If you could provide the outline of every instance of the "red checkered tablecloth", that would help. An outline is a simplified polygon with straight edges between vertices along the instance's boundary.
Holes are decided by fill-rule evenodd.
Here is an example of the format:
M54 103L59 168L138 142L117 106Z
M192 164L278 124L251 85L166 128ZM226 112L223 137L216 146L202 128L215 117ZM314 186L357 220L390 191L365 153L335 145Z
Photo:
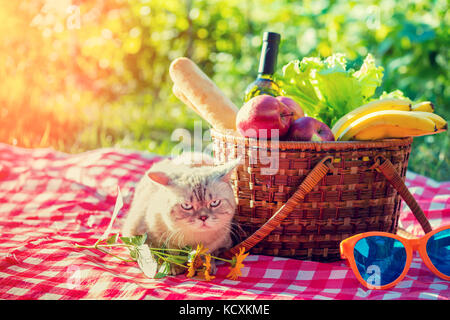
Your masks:
M49 149L23 149L0 143L0 299L7 299L450 299L450 283L433 275L416 254L407 276L396 287L389 290L369 290L361 286L351 271L343 262L323 263L265 256L250 255L244 262L243 275L236 282L225 278L229 268L225 265L219 266L215 279L209 282L186 278L182 275L160 279L148 279L135 263L122 262L101 252L75 248L72 243L92 244L101 236L109 223L115 203L118 185L124 198L124 205L113 226L113 232L118 232L122 218L128 210L135 185L142 175L160 157L146 153L112 149L101 149L74 155L70 155ZM450 222L450 182L440 183L408 171L407 184L425 212L434 228ZM421 230L408 208L403 206L399 224L414 234L421 234Z

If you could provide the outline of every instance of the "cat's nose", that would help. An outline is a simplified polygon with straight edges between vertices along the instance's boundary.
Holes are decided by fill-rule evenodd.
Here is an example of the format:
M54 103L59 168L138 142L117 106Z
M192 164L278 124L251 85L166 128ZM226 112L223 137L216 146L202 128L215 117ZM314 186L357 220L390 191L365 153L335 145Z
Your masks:
M203 221L203 222L207 220L208 218L208 216L206 215L202 215L198 217L200 218L199 219Z

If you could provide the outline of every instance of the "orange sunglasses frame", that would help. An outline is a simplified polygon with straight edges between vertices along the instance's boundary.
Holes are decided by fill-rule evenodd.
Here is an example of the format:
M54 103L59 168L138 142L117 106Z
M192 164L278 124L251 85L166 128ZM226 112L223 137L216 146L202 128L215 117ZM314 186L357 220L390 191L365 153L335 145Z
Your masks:
M434 274L443 279L450 280L450 276L445 275L436 269L432 263L426 251L426 244L430 237L439 232L450 228L450 224L436 229L424 235L423 237L411 239L404 238L398 235L384 232L369 232L358 234L343 240L340 244L340 248L341 258L346 260L359 282L369 289L379 289L384 290L392 287L399 283L407 273L410 267L414 251L418 251L425 264ZM403 271L396 280L388 284L381 286L377 286L369 284L361 277L354 258L354 247L358 241L369 236L382 236L392 238L398 240L404 245L406 252L406 263Z

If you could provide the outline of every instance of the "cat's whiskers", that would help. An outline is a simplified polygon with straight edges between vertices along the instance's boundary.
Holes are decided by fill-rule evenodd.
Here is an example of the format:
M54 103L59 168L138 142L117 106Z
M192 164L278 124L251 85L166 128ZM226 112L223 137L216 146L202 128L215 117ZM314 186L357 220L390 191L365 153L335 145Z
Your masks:
M148 235L149 243L168 248L181 248L188 245L194 247L201 243L212 252L229 246L231 242L230 234L239 236L231 221L234 214L236 205L233 191L229 182L231 170L239 163L235 161L219 166L193 166L179 163L171 159L164 159L152 165L136 187L132 202L123 229L123 233L134 235L141 230L145 229ZM212 201L220 204L217 206L211 205Z
M230 235L234 236L237 239L241 239L245 235L245 231L243 229L239 224L232 220L228 227L228 232L230 232Z

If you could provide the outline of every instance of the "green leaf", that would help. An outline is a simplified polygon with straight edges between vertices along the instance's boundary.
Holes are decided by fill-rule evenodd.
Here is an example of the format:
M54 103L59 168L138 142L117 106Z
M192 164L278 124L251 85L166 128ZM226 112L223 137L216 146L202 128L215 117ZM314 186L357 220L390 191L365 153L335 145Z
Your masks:
M336 53L323 60L316 57L306 57L301 60L294 60L290 62L283 67L283 75L277 79L284 94L292 98L297 101L308 116L316 118L331 127L335 121L347 113L367 102L367 100L373 96L377 87L381 85L383 74L383 68L376 66L374 58L368 54L359 70L355 72L354 70L347 67L347 60L343 54Z
M144 235L137 235L131 238L131 242L137 246L139 246L144 244L147 238L147 234L142 234Z
M130 245L139 246L145 243L147 238L147 234L142 234L144 235L138 235L130 237L120 237L120 238L125 244Z
M136 248L134 246L133 248L129 248L130 252L130 254L131 258L137 260L138 252Z
M156 279L160 279L168 275L168 274L157 272L155 276L152 278Z
M158 271L154 277L156 279L162 278L166 276L170 273L171 268L171 264L168 262L166 261L162 263Z
M125 244L129 245L133 245L132 238L130 237L126 237L122 236L121 238L120 236L121 241Z
M323 97L323 103L318 106L322 106L322 108L318 108L318 113L321 118L321 121L329 125L350 111L362 105L364 100L362 95L361 88L357 80L348 73L339 68L338 70L334 68L318 72L316 76L318 80L317 86L319 89Z
M116 243L118 238L118 234L113 234L115 235L110 236L106 241L107 244L112 245L110 244L114 244Z
M360 85L361 89L361 93L364 100L368 99L374 95L376 88L380 86L382 82L384 68L380 66L378 68L375 63L375 60L371 54L368 54L364 60L360 70L356 71L353 75L358 81Z
M391 98L409 100L411 104L412 103L414 102L409 99L409 98L405 96L403 92L400 90L395 90L388 93L385 91L380 95L379 99L387 99ZM372 99L375 100L377 99Z

